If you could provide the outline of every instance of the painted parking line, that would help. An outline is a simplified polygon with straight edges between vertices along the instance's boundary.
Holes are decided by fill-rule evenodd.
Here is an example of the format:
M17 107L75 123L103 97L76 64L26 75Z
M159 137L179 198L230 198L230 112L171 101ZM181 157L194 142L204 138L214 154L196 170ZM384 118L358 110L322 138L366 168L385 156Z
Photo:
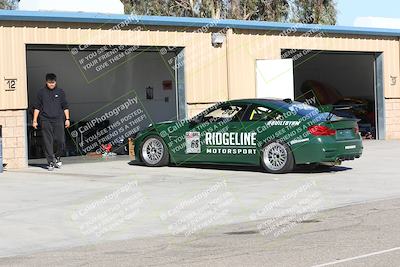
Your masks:
M389 249L371 253L358 256L340 260L330 262L322 264L311 266L314 267L318 267L329 266L337 264L351 261L368 257L382 254L395 251L400 250L400 247L397 247Z

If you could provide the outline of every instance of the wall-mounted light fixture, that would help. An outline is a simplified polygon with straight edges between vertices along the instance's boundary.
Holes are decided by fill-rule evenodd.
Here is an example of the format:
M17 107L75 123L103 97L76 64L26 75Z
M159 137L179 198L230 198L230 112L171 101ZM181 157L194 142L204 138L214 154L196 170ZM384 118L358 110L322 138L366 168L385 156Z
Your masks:
M212 33L211 36L212 45L213 47L217 47L218 48L222 46L225 40L225 35L224 33L216 32L217 33Z
M146 99L151 100L154 98L154 91L153 87L149 86L146 88Z
M391 74L390 79L391 77L391 86L392 86L396 85L397 81L397 76L392 76Z

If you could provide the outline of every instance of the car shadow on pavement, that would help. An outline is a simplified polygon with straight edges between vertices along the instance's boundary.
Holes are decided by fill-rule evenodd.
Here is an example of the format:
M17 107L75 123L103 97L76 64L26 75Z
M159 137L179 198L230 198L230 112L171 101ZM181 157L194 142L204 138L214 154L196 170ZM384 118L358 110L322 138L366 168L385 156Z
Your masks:
M184 164L169 164L169 167L176 167L196 169L207 169L216 170L237 171L256 172L269 174L258 166L223 165L205 164L190 164L186 163ZM352 169L352 168L341 166L313 166L311 167L306 165L302 165L297 167L292 173L326 173L347 171ZM127 164L137 166L147 166L143 162L137 161L132 161Z
M331 173L347 171L352 170L352 168L343 166L323 166L323 165L315 167L311 166L312 167L308 166L304 165L306 166L299 166L292 172L297 173Z

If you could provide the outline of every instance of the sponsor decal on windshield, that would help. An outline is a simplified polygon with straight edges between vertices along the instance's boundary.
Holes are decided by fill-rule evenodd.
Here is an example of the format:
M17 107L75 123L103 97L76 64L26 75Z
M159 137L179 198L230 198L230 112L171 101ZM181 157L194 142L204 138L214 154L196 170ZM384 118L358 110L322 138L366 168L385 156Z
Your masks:
M300 125L300 121L284 121L274 120L270 120L272 121L268 121L266 124L270 126L296 126Z

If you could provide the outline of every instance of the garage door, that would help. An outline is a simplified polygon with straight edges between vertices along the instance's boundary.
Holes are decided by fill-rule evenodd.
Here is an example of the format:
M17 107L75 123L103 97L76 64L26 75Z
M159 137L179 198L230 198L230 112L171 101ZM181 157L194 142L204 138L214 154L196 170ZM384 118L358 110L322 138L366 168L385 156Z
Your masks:
M302 100L312 97L316 97L316 105L332 105L337 108L336 114L343 116L354 117L360 119L359 124L360 130L364 138L371 139L384 139L384 134L383 95L382 82L381 53L375 53L348 52L326 51L293 50L282 50L282 58L290 57L294 62L294 95L295 99Z
M256 61L256 94L257 98L278 98L283 99L287 98L294 99L293 67L293 59L289 59L267 60L261 59Z
M66 150L67 156L85 155L91 152L96 152L102 145L110 143L116 148L125 146L128 137L152 123L168 120L174 120L185 117L185 107L183 69L175 67L180 65L178 61L183 60L181 48L165 49L158 47L113 46L101 46L77 47L54 45L28 45L27 50L27 68L29 101L28 122L32 121L32 113L37 91L44 86L46 73L54 73L58 76L57 85L65 90L70 105L72 126L67 132L67 145ZM29 158L44 157L41 148L41 133L28 126L29 146ZM127 153L124 149L115 149L120 153Z

